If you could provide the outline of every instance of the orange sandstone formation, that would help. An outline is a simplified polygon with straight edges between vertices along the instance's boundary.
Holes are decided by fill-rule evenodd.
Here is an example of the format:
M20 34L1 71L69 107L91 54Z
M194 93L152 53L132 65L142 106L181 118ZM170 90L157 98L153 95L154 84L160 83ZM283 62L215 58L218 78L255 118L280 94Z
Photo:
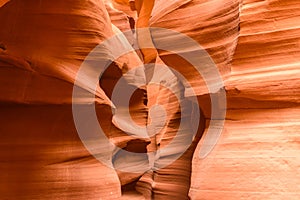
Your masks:
M0 1L0 107L1 118L0 137L0 181L0 191L2 199L198 199L217 200L244 199L300 199L300 162L299 158L300 148L300 101L300 68L299 64L300 48L300 5L297 0L259 0L227 0L176 0L172 1L154 0L90 0L86 1L72 0L59 1L55 0ZM186 46L172 34L158 37L155 31L156 27L172 30L190 37L205 49L218 69L224 81L224 87L211 92L191 63L176 54L159 48L161 41L176 47L176 51L187 53L195 51L192 46ZM97 160L81 139L72 112L72 106L95 107L97 119L109 141L119 147L112 150L98 144L94 146L98 153L106 155L116 170ZM204 130L204 137L209 137L207 130L211 121L219 121L211 116L211 96L219 95L223 90L227 93L227 112L223 134L212 152L205 158L199 156L199 152L206 144L201 138ZM97 45L105 41L112 41L109 48L99 48L98 53L111 62L107 69L100 75L97 66L79 77L78 72L89 54ZM135 90L129 103L130 120L123 115L128 105L123 104L122 98L113 99L113 93L116 86L125 92L129 88ZM176 74L163 68L164 63L184 76L195 91L198 101L193 102L189 88ZM181 149L193 131L195 124L199 125L187 151ZM140 138L144 132L132 131L131 122L146 128L147 138ZM183 111L193 111L199 106L202 110L200 120L194 121L191 114ZM112 50L130 49L130 52L114 59ZM176 148L163 150L178 134L179 138ZM122 35L121 31L126 32L122 40L109 40L116 35ZM171 84L170 88L155 84L155 80ZM97 88L88 78L91 74L97 78ZM120 149L138 153L130 157ZM78 89L80 95L72 98L74 88ZM89 128L92 117L88 116L85 123ZM215 76L208 76L210 82L216 81ZM170 165L160 168L165 163L170 161ZM173 161L173 157L184 153ZM182 122L185 128L178 128ZM144 69L138 67L147 64ZM165 109L164 116L161 108Z

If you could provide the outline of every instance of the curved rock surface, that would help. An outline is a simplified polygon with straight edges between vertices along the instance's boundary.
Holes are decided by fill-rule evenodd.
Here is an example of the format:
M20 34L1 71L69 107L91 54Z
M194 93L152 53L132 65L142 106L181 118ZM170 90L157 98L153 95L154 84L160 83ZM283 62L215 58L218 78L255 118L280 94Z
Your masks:
M77 86L82 89L82 96L76 99L72 99L73 86L78 70L88 53L100 43L114 34L108 13L102 1L39 1L10 1L0 8L0 22L1 26L0 35L1 47L0 52L1 80L1 109L1 152L0 159L2 163L1 168L1 187L2 199L79 199L83 198L94 199L113 199L121 196L121 188L119 179L115 170L105 166L95 159L91 155L82 144L73 121L72 108L72 101L76 104L85 104L90 102L86 94L93 92L94 86L83 78ZM130 138L124 139L120 142L116 138L124 133L120 132L112 123L111 101L109 95L111 84L133 66L138 66L141 62L136 54L131 53L118 59L109 69L116 72L103 74L101 81L102 87L96 87L96 109L103 128L112 134L111 138L119 147L124 147ZM109 56L107 49L103 49L103 55ZM127 75L128 82L132 82L131 74ZM134 108L138 101L132 102Z
M0 111L1 115L0 140L1 154L0 192L3 199L197 199L300 199L300 131L300 91L299 87L300 81L300 5L297 0L286 1L282 0L257 1L253 0L177 0L171 1L155 0L92 0L86 1L72 0L10 1L0 1ZM156 48L163 42L174 47L176 52L187 53L194 51L193 47L182 43L172 35L155 37L155 32L149 28L159 27L182 33L193 39L207 51L224 80L224 88L219 87L214 91L209 91L204 80L200 78L192 65L175 53ZM82 106L82 113L86 108L95 107L97 119L110 142L120 148L110 149L98 142L93 147L97 153L107 157L112 166L121 170L116 170L98 161L84 145L74 121L72 105ZM212 116L210 95L219 95L218 90L227 93L227 111L223 133L213 151L204 158L199 156L200 150L207 145L201 137L210 137L207 133L210 121L219 121ZM104 63L107 68L101 75L93 59L83 62L93 49L103 58L111 62ZM120 95L122 91L135 90L127 106L120 97L113 99L116 85ZM164 63L175 69L188 80L191 86L182 81L175 72L163 68ZM91 123L92 117L88 116L85 125L91 133L97 132ZM191 113L201 107L201 120L195 121ZM128 48L129 53L115 58L114 53ZM195 90L198 101L191 101L190 87ZM82 75L77 74L86 62L89 67ZM100 42L110 41L109 45L94 49ZM174 148L163 150L175 139L177 143ZM74 83L80 95L72 98ZM181 155L168 166L160 167L177 156ZM88 78L92 75L97 78L97 86ZM135 129L131 122L148 129ZM169 83L169 88L155 83ZM208 81L215 82L215 76L210 76ZM131 121L126 114L128 106ZM189 149L183 149L188 141ZM138 67L147 64L144 70ZM116 35L122 37L113 40ZM190 134L195 131L195 138ZM125 151L134 153L129 155Z
M250 1L241 2L240 9L240 32L237 45L231 66L231 75L226 85L228 103L227 108L227 119L225 125L225 130L215 149L204 161L194 157L192 185L190 192L192 199L296 199L300 198L299 177L300 162L299 158L300 148L299 138L300 134L299 90L300 70L299 56L300 40L299 22L300 14L299 3L295 1Z

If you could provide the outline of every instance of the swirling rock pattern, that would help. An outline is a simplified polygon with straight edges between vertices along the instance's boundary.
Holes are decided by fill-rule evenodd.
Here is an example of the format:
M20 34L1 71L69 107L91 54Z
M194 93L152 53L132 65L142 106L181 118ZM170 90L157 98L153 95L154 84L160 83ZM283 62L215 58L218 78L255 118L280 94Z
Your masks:
M231 74L226 86L228 101L227 118L223 135L215 149L205 160L200 160L195 157L193 168L192 188L190 192L192 199L296 199L300 198L299 187L299 171L300 161L298 156L300 151L299 138L299 119L300 115L299 108L299 89L300 67L299 62L300 34L299 30L300 6L297 1L261 1L243 0L240 5L240 32L237 45L231 67Z
M299 64L300 48L300 5L297 0L286 1L282 0L227 0L177 0L171 1L153 0L105 0L73 1L43 0L12 0L0 2L0 111L1 115L0 138L0 191L2 199L208 199L300 199L300 159L300 106L300 68ZM120 152L108 152L114 165L132 169L145 164L151 168L141 173L132 173L111 169L94 158L83 145L77 133L72 114L72 103L88 107L89 99L84 95L72 100L72 93L77 73L86 56L100 43L127 29L126 41L121 41L115 46L140 47L142 51L133 51L115 60L102 75L95 93L95 104L98 120L110 141L119 147L128 151L141 153L156 151L169 143L176 133L180 118L178 100L169 89L152 84L147 84L160 69L155 64L166 64L181 72L195 89L203 113L196 136L187 151L169 166L157 170L152 166L158 166L176 154L180 146L155 158L127 157ZM210 55L223 77L228 100L226 120L223 134L213 151L204 159L199 159L198 152L204 142L200 139L211 118L209 93L203 80L196 76L189 63L173 53L155 49L158 44L143 32L129 30L136 27L162 27L185 34L199 43ZM112 102L112 92L120 77L125 77L122 86L136 87L136 83L145 85L137 89L130 101L130 111L132 119L136 124L149 126L148 133L154 132L161 125L160 113L154 110L151 117L151 107L158 104L167 109L166 121L156 136L139 140L126 134L126 122L120 120L112 110L113 105L122 110L122 103ZM172 79L174 90L184 98L184 87L176 77L164 74L161 81ZM77 86L84 92L93 92L93 86L83 79ZM144 63L151 63L143 75L133 70ZM189 136L190 126L184 131L182 141ZM143 48L145 42L151 42L152 49ZM188 114L184 119L188 124L193 122ZM194 107L194 103L187 101L183 106ZM110 52L103 48L103 53L110 59ZM172 43L177 38L165 37ZM183 51L193 51L188 48Z

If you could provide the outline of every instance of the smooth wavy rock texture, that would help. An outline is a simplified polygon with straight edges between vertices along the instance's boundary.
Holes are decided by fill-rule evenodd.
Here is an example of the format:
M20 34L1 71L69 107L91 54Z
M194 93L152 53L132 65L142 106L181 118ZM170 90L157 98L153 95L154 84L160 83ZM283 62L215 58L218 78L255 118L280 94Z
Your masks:
M1 74L1 125L1 171L1 198L8 199L79 199L83 198L94 199L113 199L121 196L120 182L117 174L114 170L103 165L92 156L85 148L80 140L73 122L72 109L72 103L86 105L89 101L86 97L86 93L93 92L94 86L83 78L78 86L83 91L80 99L72 99L73 84L78 70L86 56L101 42L113 35L113 29L103 1L16 1L9 2L0 8L0 22L1 26L0 35L2 47L0 56ZM111 139L124 146L130 138L123 137L122 141L117 139L122 133L112 123L111 101L108 97L113 83L131 67L141 65L141 61L136 54L131 53L119 59L109 67L108 71L102 75L101 86L96 88L96 109L103 128L112 135ZM132 104L140 113L142 109L133 105L141 104L143 96L139 100L134 100ZM102 49L103 55L109 56L107 49Z
M300 3L296 0L118 0L38 0L0 0L0 149L0 187L1 199L151 199L240 200L261 199L300 199L300 60ZM204 79L200 77L193 65L175 53L187 54L195 51L195 47L182 43L175 34L156 34L155 27L180 33L192 39L207 52L223 80L222 87L216 87L214 91L209 90ZM211 97L220 95L220 91L226 92L226 116L222 134L211 152L203 158L199 153L205 147L211 121L219 121L211 116ZM92 151L87 147L74 118L74 105L83 113L90 108L95 109L95 117L108 139L93 144ZM91 136L98 129L92 125L93 116L86 115L83 125ZM123 104L123 91L134 90L128 104ZM163 43L175 48L173 52L158 48ZM104 155L110 165L96 159L98 155ZM208 76L208 82L217 82L216 76ZM127 49L128 53L118 56L114 53ZM179 78L178 73L187 79L189 86ZM106 142L116 145L113 149L106 148ZM101 66L97 62L99 58L108 61ZM196 102L192 96L190 88L195 90ZM192 118L198 109L200 119ZM164 150L175 139L176 145ZM165 64L179 73L167 69ZM133 122L140 129L134 129Z
M300 149L300 124L299 95L300 65L299 61L300 35L299 27L300 11L300 5L298 1L261 1L243 0L240 5L240 30L237 47L235 51L231 65L231 74L226 86L228 103L227 108L227 115L224 132L213 152L205 160L200 160L194 157L191 195L192 199L298 199L300 195L299 181L300 163L299 157Z

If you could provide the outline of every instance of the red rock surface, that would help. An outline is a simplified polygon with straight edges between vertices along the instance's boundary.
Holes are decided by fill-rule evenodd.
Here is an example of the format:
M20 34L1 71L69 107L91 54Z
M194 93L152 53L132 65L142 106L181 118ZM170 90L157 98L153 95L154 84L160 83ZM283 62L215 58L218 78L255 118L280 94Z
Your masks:
M0 2L0 115L1 122L0 131L0 191L2 199L193 199L197 200L232 199L300 199L300 91L299 87L300 81L300 3L296 0L271 0L265 1L243 0L212 0L136 1L130 3L126 0L52 1L13 0ZM92 49L115 34L128 30L126 37L128 41L117 41L111 46L131 48L139 44L141 50L124 55L113 62L102 76L96 91L95 99L98 120L111 142L126 150L139 153L161 149L171 141L178 130L180 119L179 101L171 90L155 85L145 85L150 80L152 67L147 68L144 75L136 68L143 63L165 63L181 72L195 89L202 110L206 119L206 130L211 119L209 93L202 79L195 75L191 65L173 53L144 47L145 43L157 46L157 40L147 37L144 32L129 31L134 26L128 19L135 20L135 27L160 27L180 32L194 39L209 53L223 77L227 96L227 113L223 133L213 151L205 158L199 158L199 151L205 144L201 137L205 121L201 119L197 136L184 154L170 165L156 171L155 167L169 160L177 154L192 130L194 121L188 115L183 118L188 126L181 130L182 138L177 148L162 153L157 157L149 159L150 169L136 174L112 169L95 159L85 147L80 139L73 120L72 103L88 107L89 98L83 95L72 101L73 84L85 93L93 93L93 85L86 79L75 82L76 75L83 61ZM148 134L152 134L161 124L161 113L154 110L150 115L152 105L159 104L166 108L166 122L157 136L139 140L126 134L130 128L122 118L123 112L111 112L113 106L122 111L124 105L112 100L113 88L120 77L126 77L121 88L134 87L139 83L144 86L135 92L130 101L131 117L136 124L149 126ZM100 146L101 153L109 154L115 166L133 169L148 164L148 159L141 157L128 157L122 153L104 149ZM174 91L184 97L186 87L173 75L157 67L153 73L161 73L160 81L172 81ZM169 36L164 39L171 44L177 41ZM188 102L183 107L187 109L195 104ZM103 48L105 55L110 56L110 52ZM136 12L129 9L135 7ZM186 52L194 50L187 48Z
M237 46L233 59L230 77L226 84L228 101L227 118L223 135L215 149L204 161L194 157L192 187L190 192L192 199L299 199L300 195L299 181L300 163L299 157L300 149L299 137L300 133L299 87L300 73L299 53L300 43L299 19L300 15L300 4L296 1L282 1L243 1L240 6L240 32Z

